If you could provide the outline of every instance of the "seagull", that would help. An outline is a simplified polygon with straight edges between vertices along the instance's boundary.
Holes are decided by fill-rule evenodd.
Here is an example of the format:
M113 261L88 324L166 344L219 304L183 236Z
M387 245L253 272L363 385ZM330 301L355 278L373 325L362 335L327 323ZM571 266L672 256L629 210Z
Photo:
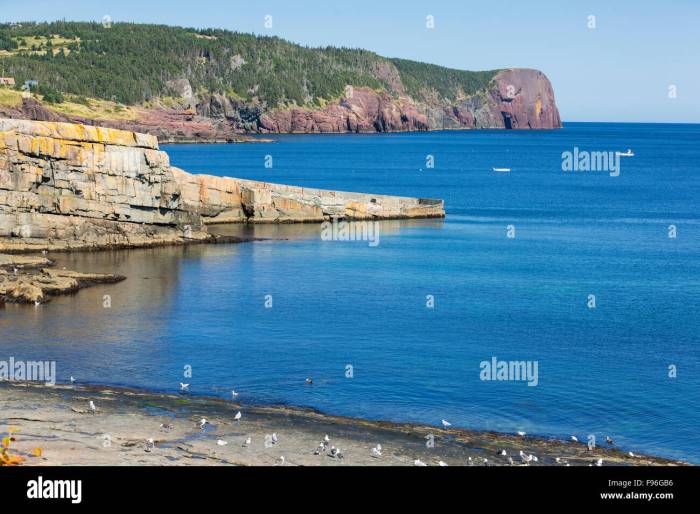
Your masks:
M180 383L181 389L181 391L188 391L189 389L190 384Z
M439 461L439 466L442 467L447 467L448 465L447 463L443 461Z
M313 384L313 380L310 378L306 378L305 383L310 385Z
M146 440L146 446L145 451L148 452L149 452L154 448L155 444L153 439L151 438L150 438Z
M514 463L513 458L509 456L507 460L508 460L509 465L514 465Z
M46 250L42 250L42 255L47 255L48 251Z
M603 464L603 459L601 458L602 459L598 459L595 464L596 466L601 467Z
M427 467L427 464L423 462L419 459L415 459L414 462L414 466L425 467Z
M13 270L14 275L17 275L18 271L18 268L16 267L14 267Z
M41 302L39 301L35 301L34 304L35 308L36 307L41 305Z
M232 398L235 398L239 396L239 393L235 391L235 389L231 391Z
M285 463L285 458L284 456L280 456L278 460L279 464L279 465L283 466Z
M442 424L444 428L446 428L450 426L452 426L450 425L452 424L447 421L443 419L442 420Z
M576 436L572 435L571 438L572 441L575 442L579 442L578 438Z
M205 427L205 425L207 425L209 423L207 419L206 421L206 418L201 418L200 423L200 427L203 431Z
M248 447L252 442L252 438L251 437L247 437L243 445L244 447Z
M344 457L340 449L338 448L332 447L329 456L333 458L343 459Z
M217 440L217 445L220 446L224 446L228 444L228 442L224 440Z
M271 439L274 445L275 444L278 442L278 438L276 433L273 432L272 437L271 435Z
M613 445L615 444L612 438L608 436L606 436L606 443L609 445Z
M242 416L241 412L239 410L234 417L235 422L236 421L240 421Z
M521 459L523 463L528 464L532 461L534 456L526 454L521 450L519 453Z
M634 458L635 456L635 454L634 453L630 451L628 454L630 457Z
M468 458L469 465L472 465L473 464L472 459L473 458L469 457Z
M373 448L372 449L371 451L372 457L377 458L381 457L382 456L381 449L382 449L381 444L377 444L377 446Z
M70 378L70 382L73 383L76 381L74 377L71 374Z
M524 437L526 434L526 432L522 431L518 431L517 434L519 436Z
M314 451L314 455L319 455L324 452L325 452L326 448L327 447L323 444L325 443L320 443L316 450Z
M330 441L330 439L328 435L326 434L324 437L323 441L326 443L329 443Z
M505 449L503 450L500 451L502 452L499 452L501 456L505 456L503 457L507 456L507 453Z
M96 411L96 407L93 401L91 399L89 402L89 408L92 413L95 413Z

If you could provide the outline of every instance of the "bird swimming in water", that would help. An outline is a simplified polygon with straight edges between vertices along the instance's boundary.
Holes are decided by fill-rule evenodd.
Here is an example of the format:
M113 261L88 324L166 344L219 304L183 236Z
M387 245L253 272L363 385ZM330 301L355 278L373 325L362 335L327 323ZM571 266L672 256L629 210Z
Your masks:
M612 438L608 436L606 436L606 443L609 445L613 445L615 444Z
M239 396L239 394L234 388L231 392L232 398L235 398Z
M312 378L306 378L305 383L309 385L313 384L313 382Z

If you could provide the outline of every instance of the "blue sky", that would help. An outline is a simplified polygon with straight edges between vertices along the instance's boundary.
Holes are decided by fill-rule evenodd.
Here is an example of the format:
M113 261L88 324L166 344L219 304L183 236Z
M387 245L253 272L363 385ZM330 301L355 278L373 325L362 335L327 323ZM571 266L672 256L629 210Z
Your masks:
M700 122L700 38L697 27L700 17L700 0L657 1L641 0L508 1L504 0L403 1L357 0L342 2L297 0L253 2L215 0L121 1L82 0L64 1L0 0L0 21L45 20L100 20L108 14L116 21L159 23L192 27L217 27L240 31L278 35L294 42L315 46L335 45L366 48L385 56L407 58L463 69L477 70L511 67L532 67L544 71L552 81L562 117L567 121ZM427 15L434 16L435 29L426 28ZM273 28L265 29L265 15L272 15ZM677 97L673 100L668 95L670 85L676 86ZM595 16L596 29L588 29L589 15Z

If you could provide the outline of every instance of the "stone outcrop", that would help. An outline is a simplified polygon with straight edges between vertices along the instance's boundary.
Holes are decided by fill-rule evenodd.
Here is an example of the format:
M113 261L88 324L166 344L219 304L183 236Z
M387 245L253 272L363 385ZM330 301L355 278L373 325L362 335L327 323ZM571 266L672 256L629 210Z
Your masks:
M153 136L107 128L63 123L0 119L0 252L44 248L63 249L101 247L128 247L178 243L213 241L206 228L207 223L242 223L318 222L332 218L366 220L444 216L443 201L320 190L230 178L191 174L170 166L167 154L159 150L157 139Z

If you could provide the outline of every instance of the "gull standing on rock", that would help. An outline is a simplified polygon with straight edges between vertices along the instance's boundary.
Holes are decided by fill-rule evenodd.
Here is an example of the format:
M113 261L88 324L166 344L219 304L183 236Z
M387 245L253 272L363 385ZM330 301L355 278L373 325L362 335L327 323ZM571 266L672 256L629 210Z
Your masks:
M272 437L271 435L271 440L273 444L276 444L278 442L278 438L276 433L273 432Z
M207 419L206 421L206 418L201 418L199 426L200 426L200 429L204 430L205 426L209 423Z
M518 431L517 434L518 436L523 437L526 435L526 432L522 431Z
M441 420L443 421L441 421L444 428L447 428L451 426L451 423L450 423L444 419Z
M96 413L96 407L93 401L91 399L89 402L89 408L90 410L93 414Z
M571 438L572 441L575 442L579 442L578 438L576 436L572 435Z
M251 437L247 437L243 445L244 447L248 447L252 442L252 438Z
M377 446L371 450L372 456L372 457L377 458L381 457L382 456L381 449L382 451L382 447L381 444L377 444Z
M239 396L239 394L234 388L231 392L232 398L234 398L234 399Z
M415 459L414 462L414 466L423 467L427 467L427 464L423 462L419 459Z
M242 417L242 415L240 411L238 411L234 417L235 422L236 421L240 421Z

